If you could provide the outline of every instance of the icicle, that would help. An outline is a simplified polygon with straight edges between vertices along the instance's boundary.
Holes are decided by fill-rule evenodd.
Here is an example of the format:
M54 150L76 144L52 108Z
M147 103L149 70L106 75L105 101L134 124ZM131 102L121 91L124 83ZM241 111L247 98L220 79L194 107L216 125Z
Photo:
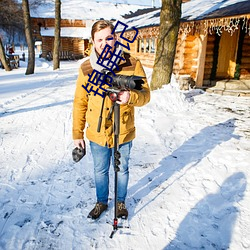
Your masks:
M243 24L242 29L245 29L245 31L249 36L250 34L250 26L249 17L247 16L240 16L242 17L221 18L206 20L205 20L198 22L189 22L181 23L180 25L179 34L185 33L183 34L187 35L191 32L197 32L199 33L203 31L204 35L211 34L212 36L213 32L217 32L215 33L220 36L221 35L223 31L225 31L229 32L231 36L233 35L235 31L239 29L240 20L243 19Z

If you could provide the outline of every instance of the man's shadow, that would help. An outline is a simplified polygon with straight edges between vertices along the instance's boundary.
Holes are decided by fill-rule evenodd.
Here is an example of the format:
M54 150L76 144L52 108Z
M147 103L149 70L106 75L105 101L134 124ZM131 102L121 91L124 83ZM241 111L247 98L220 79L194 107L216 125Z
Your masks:
M128 197L129 195L128 203L136 203L129 209L130 217L131 217L138 213L141 210L156 198L170 186L175 180L169 183L163 188L159 189L159 192L154 192L157 194L152 198L139 209L135 212L136 205L140 202L142 198L147 196L153 191L155 191L158 187L169 179L173 175L177 172L186 167L186 171L185 172L194 167L204 158L217 146L233 138L240 138L233 134L235 127L235 119L230 119L226 121L212 126L209 126L203 129L197 134L192 137L185 142L179 148L172 152L172 154L162 159L160 163L158 168L149 173L128 189Z
M177 231L176 236L163 250L194 249L229 249L233 229L239 210L234 204L243 199L247 183L246 176L241 171L232 175L226 179L220 188L217 193L208 195L194 206L181 223Z

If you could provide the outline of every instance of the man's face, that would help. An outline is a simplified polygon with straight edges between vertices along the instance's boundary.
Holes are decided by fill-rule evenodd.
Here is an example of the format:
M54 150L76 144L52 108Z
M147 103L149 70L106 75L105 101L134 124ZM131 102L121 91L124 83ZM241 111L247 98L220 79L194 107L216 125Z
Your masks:
M94 37L93 46L94 44L95 49L100 56L102 52L106 44L107 44L112 47L111 52L115 51L114 50L114 45L116 41L116 40L115 36L111 34L112 31L110 27L105 28L97 32L95 32ZM105 57L109 57L112 55L109 53L110 54ZM112 40L108 40L109 38L113 38ZM104 52L106 55L107 50L106 48L106 51Z

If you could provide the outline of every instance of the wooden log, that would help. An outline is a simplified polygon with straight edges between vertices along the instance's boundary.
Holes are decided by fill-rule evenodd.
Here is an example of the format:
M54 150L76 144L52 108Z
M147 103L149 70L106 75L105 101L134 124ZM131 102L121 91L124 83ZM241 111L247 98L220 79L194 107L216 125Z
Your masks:
M250 63L250 57L243 57L241 60L241 66L245 65L249 65Z

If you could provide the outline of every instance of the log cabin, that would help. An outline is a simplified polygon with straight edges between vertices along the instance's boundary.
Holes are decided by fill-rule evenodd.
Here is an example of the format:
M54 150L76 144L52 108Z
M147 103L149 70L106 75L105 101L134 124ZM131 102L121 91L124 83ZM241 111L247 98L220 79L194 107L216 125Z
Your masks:
M90 30L87 26L92 24L91 20L86 21L84 20L75 20L61 19L61 29L60 52L60 60L67 59L80 59L87 55L87 51L89 40L89 36ZM41 54L40 56L49 60L52 60L52 55L54 43L54 28L55 18L44 18L32 17L33 35L35 41L41 41Z
M173 69L173 73L179 78L188 78L191 83L197 87L204 88L212 87L222 80L225 82L231 79L240 80L236 84L237 89L237 84L249 91L250 91L250 1L243 0L233 1L211 1L191 0L182 3L182 16L179 31L175 57ZM130 47L130 53L140 59L145 66L153 68L159 32L160 12L160 8L151 8L153 9L140 10L133 14L124 16L124 21L130 28L125 32L123 36L130 40L135 35L135 31L130 27L136 27L139 31L136 39Z
M229 0L231 1L217 0L206 1L198 0L183 0L182 7L182 14L177 43L173 72L178 79L188 79L188 84L197 87L206 89L215 85L221 80L237 79L236 86L241 80L249 91L250 87L250 0ZM143 8L138 6L131 11L123 11L123 17L114 17L113 20L120 20L129 26L124 35L127 39L132 39L135 33L132 27L136 27L139 31L135 41L130 46L130 53L141 60L144 66L153 68L158 39L160 20L160 8L151 7ZM77 59L89 55L91 43L90 34L90 28L95 20L100 18L111 19L111 16L107 17L104 11L98 15L87 15L83 18L72 11L70 16L64 15L61 24L61 55L63 60L63 52L66 51L66 59L73 57ZM54 32L54 18L50 16L43 16L42 12L38 15L34 15L32 19L35 40L42 40L42 57L47 58L49 53L53 50ZM124 8L124 5L116 5L115 8ZM106 7L102 3L102 10ZM122 13L117 9L116 13ZM89 17L96 17L94 20Z

